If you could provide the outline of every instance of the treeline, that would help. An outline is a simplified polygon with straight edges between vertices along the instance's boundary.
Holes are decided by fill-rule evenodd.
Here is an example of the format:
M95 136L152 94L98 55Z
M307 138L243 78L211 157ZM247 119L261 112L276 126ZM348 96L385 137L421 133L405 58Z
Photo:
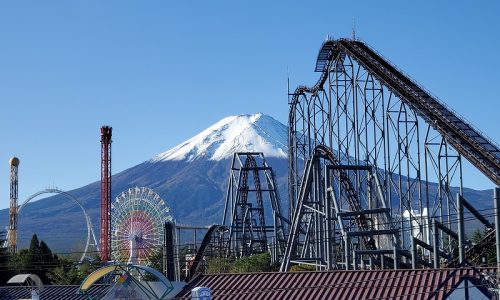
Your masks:
M80 264L76 263L72 257L60 257L52 251L44 241L40 241L35 233L32 237L29 248L25 249L21 249L14 254L9 253L6 247L0 247L0 285L4 285L13 276L17 274L35 274L39 276L44 284L54 284L58 285L81 284L84 278L101 265L98 257L92 259L92 262L87 262ZM0 235L0 245L4 245L5 235L3 231Z
M273 272L279 270L279 264L271 264L271 255L268 253L262 253L250 256L237 259L231 258L216 258L208 259L206 263L206 272L210 274L231 273L243 273L266 272Z
M17 274L36 274L41 278L44 284L65 285L79 285L92 272L98 269L101 265L98 255L82 263L78 263L78 258L69 256L60 257L52 251L44 241L39 241L36 234L32 237L29 248L20 250L14 254L9 253L6 248L1 246L5 241L5 232L0 232L0 285L5 285L8 280L13 276ZM271 264L271 257L269 253L264 253L238 259L221 257L217 258L208 258L203 266L205 272L210 274L227 273L238 273L269 272L278 271L280 267L276 264ZM162 272L162 251L158 251L156 255L152 257L150 266ZM495 249L491 248L486 251L483 263L490 265L496 263L496 256ZM471 237L471 244L479 243L488 232L487 230L476 230ZM299 271L314 270L310 266L304 265L293 265L290 271Z

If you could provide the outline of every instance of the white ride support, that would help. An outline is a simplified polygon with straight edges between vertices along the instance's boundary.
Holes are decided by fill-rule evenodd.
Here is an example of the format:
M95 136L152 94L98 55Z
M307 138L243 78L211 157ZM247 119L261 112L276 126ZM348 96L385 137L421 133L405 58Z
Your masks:
M85 259L90 243L91 239L93 240L93 244L98 251L98 246L94 232L93 226L90 218L81 202L75 197L67 192L60 190L56 188L48 188L38 192L34 194L29 197L19 206L18 211L18 216L25 206L31 201L37 197L44 194L60 194L71 200L77 204L81 209L84 215L86 221L87 229L87 237L85 247L81 256L79 262L81 262Z

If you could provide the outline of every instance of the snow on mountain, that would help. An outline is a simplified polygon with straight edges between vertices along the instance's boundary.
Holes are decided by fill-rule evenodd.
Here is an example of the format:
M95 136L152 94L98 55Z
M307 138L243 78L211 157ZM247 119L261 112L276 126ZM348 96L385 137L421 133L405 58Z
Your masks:
M151 162L179 160L192 161L199 159L220 160L232 157L234 152L263 152L266 157L270 157L287 158L287 127L278 121L271 117L260 113L235 116L226 117L190 139L171 149L154 157Z

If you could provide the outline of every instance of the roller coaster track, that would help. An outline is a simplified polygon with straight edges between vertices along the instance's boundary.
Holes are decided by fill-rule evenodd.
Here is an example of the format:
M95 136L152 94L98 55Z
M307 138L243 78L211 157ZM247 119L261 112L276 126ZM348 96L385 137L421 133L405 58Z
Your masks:
M197 271L199 264L202 260L204 255L204 253L207 247L210 243L212 239L213 235L215 231L223 231L227 230L227 227L220 225L212 225L209 229L205 235L201 244L197 252L194 260L189 270L189 275L187 279L186 277L186 281L187 281L195 275Z
M319 52L315 71L321 72L320 78L313 87L299 86L292 95L291 107L289 119L289 124L295 124L295 115L292 113L300 103L300 96L308 94L317 95L322 92L323 86L328 79L330 71L335 70L337 61L343 61L346 56L350 57L377 79L406 105L407 105L428 124L438 132L446 141L450 145L495 184L500 186L500 147L484 134L473 126L457 113L443 103L404 73L364 43L359 41L343 39L325 41ZM471 262L480 256L485 245L489 245L494 240L495 230L492 230L482 241L467 251L466 255ZM289 154L291 158L295 157L297 150L292 142L295 138L293 131L289 131ZM302 193L304 181L296 183L297 175L291 173L289 177L291 187L298 185ZM296 170L293 160L290 160L290 170ZM296 201L300 201L301 194L299 194ZM308 153L312 153L311 144ZM293 194L290 199L294 199Z
M358 41L339 40L339 45L362 65L384 83L429 124L434 124L433 127L454 147L456 151L465 157L479 170L497 185L500 185L500 148L493 142L451 110L446 107L422 88L363 43ZM495 230L492 230L477 244L466 251L467 260L471 262L479 262L486 249L495 242Z
M496 241L496 232L493 228L483 237L481 241L471 247L467 249L465 255L467 262L471 263L475 265L479 265L483 263L482 259L486 254L489 250L494 249ZM456 267L459 263L458 259L455 259L448 263L448 267Z
M500 185L500 149L498 145L493 142L482 133L467 123L464 119L441 103L426 91L411 80L410 78L399 71L362 42L354 41L341 40L340 43L347 52L366 68L372 72L392 90L404 101L416 111L427 123L434 124L435 129L442 134L445 139L462 155L468 159L471 163L493 181L496 185Z
M321 158L325 159L332 165L340 165L339 161L333 152L327 147L323 145L319 145L315 147L313 157L307 162L302 181L297 208L294 213L285 253L285 260L282 262L281 271L285 271L289 269L290 259L297 246L296 242L299 231L303 231L300 227L299 222L303 215L303 205L307 200L309 191L312 184L314 175L312 170L317 161ZM338 177L342 188L345 192L347 201L349 206L352 211L362 211L362 207L358 198L355 190L346 172L340 169L334 171L337 178ZM366 215L360 214L355 216L355 222L360 231L367 231L370 229L368 220ZM363 236L363 241L367 250L376 250L376 247L374 239L368 236Z
M486 234L480 242L474 245L466 251L466 260L472 263L478 264L482 263L481 260L484 255L487 251L492 249L495 245L496 241L496 232L495 230L491 230Z
M352 211L358 211L358 212L363 210L352 183L347 173L341 170L336 170L336 175L339 179L343 189L344 189L349 206ZM332 151L328 147L321 145L316 147L315 153L318 157L322 157L327 160L333 165L340 165L339 161ZM355 217L355 221L357 225L360 230L365 231L369 230L369 226L368 221L365 215L360 214ZM367 249L374 250L376 249L373 239L365 239L365 245Z
M255 194L257 206L250 209L256 211L258 215L259 220L259 224L255 224L257 228L255 228L257 233L258 238L256 241L253 236L249 239L261 245L260 248L263 251L267 251L267 241L265 225L264 211L262 191L257 163L254 157L248 156L246 159L244 166L245 169L242 172L242 189L241 198L239 203L246 204L248 203L248 197L249 189L248 182L249 170L252 169L253 176L256 193ZM243 230L243 234L254 234L252 228L254 224L252 224L252 219L248 218L244 218L244 221L242 225L246 230ZM245 237L242 238L245 240Z
M295 91L293 102L297 103L299 95L306 92L313 93L317 92L328 77L328 67L335 57L348 54L382 82L403 101L408 105L429 124L433 126L459 153L465 157L478 169L497 185L500 185L500 147L456 113L441 102L382 57L362 42L343 39L332 41L328 41L324 43L318 56L316 70L323 73L314 87L299 86Z

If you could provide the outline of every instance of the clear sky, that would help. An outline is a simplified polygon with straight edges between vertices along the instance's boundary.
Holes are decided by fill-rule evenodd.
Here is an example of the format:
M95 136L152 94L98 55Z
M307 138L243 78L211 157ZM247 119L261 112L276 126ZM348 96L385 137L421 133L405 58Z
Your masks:
M319 75L313 72L317 52L325 37L351 37L354 17L357 35L443 100L498 143L500 139L498 120L500 75L500 5L497 1L354 1L74 1L0 1L0 209L9 205L8 159L15 154L21 159L19 191L20 201L50 185L68 191L99 179L99 127L104 124L113 125L113 174L126 169L176 145L222 118L231 115L260 112L270 115L286 124L288 111L286 89L287 73L293 90L299 84L312 85ZM473 172L465 176L474 188L491 188L494 184Z

